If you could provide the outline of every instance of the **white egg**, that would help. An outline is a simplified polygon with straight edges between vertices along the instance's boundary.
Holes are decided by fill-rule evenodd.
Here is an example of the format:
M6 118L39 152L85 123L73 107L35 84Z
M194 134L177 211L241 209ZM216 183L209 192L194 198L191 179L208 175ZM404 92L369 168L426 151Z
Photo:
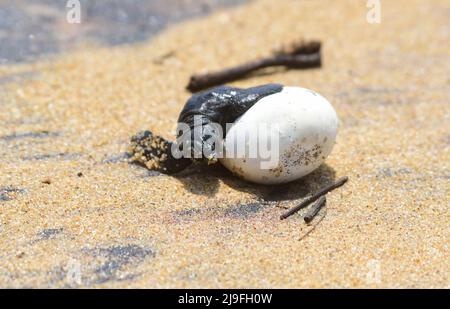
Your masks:
M224 144L226 156L220 160L223 165L232 172L249 181L264 184L277 184L289 182L300 178L310 173L320 166L331 152L334 145L338 127L338 117L332 106L324 97L308 89L297 87L284 87L281 92L267 96L261 99L231 125L227 133Z

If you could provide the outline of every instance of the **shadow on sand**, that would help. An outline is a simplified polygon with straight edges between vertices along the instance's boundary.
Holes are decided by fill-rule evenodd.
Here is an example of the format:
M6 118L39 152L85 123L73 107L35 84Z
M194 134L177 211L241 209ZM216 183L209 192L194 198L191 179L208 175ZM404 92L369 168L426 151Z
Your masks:
M212 197L217 193L221 180L227 185L237 190L255 195L261 201L269 202L295 200L306 196L311 193L316 191L335 180L336 174L335 170L326 164L322 164L318 169L298 180L289 183L277 185L263 185L251 183L241 179L234 175L219 163L213 166L199 165L193 165L185 171L175 176L184 185L185 189L194 194Z

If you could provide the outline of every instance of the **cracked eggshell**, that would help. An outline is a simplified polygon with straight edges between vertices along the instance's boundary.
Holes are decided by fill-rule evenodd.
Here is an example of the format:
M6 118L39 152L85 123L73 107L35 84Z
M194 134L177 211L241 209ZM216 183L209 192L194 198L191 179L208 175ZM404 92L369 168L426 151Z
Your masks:
M277 184L289 182L300 178L310 173L320 166L331 152L334 145L338 127L338 117L332 106L325 98L313 91L298 87L284 87L281 92L264 97L233 123L227 133L224 144L226 157L219 160L228 170L249 181L264 184ZM263 152L251 153L251 149L255 150L254 141L258 141L258 147L263 143L270 143L273 134L278 135L278 152L273 150L271 159ZM239 157L235 156L239 145L245 145L245 154ZM265 126L267 130L260 130Z

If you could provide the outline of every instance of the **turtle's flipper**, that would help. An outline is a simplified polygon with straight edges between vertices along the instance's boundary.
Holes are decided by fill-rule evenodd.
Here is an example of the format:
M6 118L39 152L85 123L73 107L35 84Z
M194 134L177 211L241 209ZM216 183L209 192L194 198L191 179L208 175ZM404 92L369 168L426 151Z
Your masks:
M171 174L179 172L183 170L191 164L192 160L188 158L175 159L172 155L171 151L172 143L159 136L155 136L149 131L142 131L131 138L131 144L129 148L129 151L131 155L131 161L141 164L152 170L156 170L167 174Z
M234 103L234 107L232 111L232 115L230 117L231 122L234 122L237 118L241 116L256 103L260 100L265 97L282 91L284 85L278 84L268 84L244 89L240 89L237 93L236 99Z
M226 123L232 123L249 109L257 102L264 97L281 91L284 87L279 84L268 84L260 86L245 89L226 86L215 87L211 89L194 95L188 100L180 114L178 122L186 123L193 129L193 117L200 115L210 123L218 123L225 129Z

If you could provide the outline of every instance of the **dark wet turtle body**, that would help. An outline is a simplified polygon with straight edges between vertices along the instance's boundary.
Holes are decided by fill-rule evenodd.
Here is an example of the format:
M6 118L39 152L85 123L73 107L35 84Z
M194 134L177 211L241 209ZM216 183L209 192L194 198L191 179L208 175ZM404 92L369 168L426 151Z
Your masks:
M200 143L202 147L212 147L204 142L210 137L207 127L213 124L220 124L225 135L226 123L232 123L261 99L266 96L280 92L284 87L279 84L268 84L260 86L246 89L226 86L221 86L193 95L187 102L182 110L178 119L178 123L186 123L190 128L192 133L191 140L193 144ZM199 159L183 158L177 159L173 157L171 152L172 142L166 140L159 136L155 136L149 131L143 131L134 136L131 140L130 152L132 156L133 161L143 164L149 168L170 174L178 172L184 169L192 163L192 160L197 160ZM201 140L195 140L193 133L196 125L202 125ZM194 124L194 117L199 116L200 122Z
M268 84L260 86L245 89L226 86L215 87L210 90L195 94L189 99L182 110L178 119L178 123L186 123L193 128L193 117L200 115L204 116L206 122L211 122L218 123L225 129L226 123L231 123L244 113L263 97L282 91L283 86L279 84Z

